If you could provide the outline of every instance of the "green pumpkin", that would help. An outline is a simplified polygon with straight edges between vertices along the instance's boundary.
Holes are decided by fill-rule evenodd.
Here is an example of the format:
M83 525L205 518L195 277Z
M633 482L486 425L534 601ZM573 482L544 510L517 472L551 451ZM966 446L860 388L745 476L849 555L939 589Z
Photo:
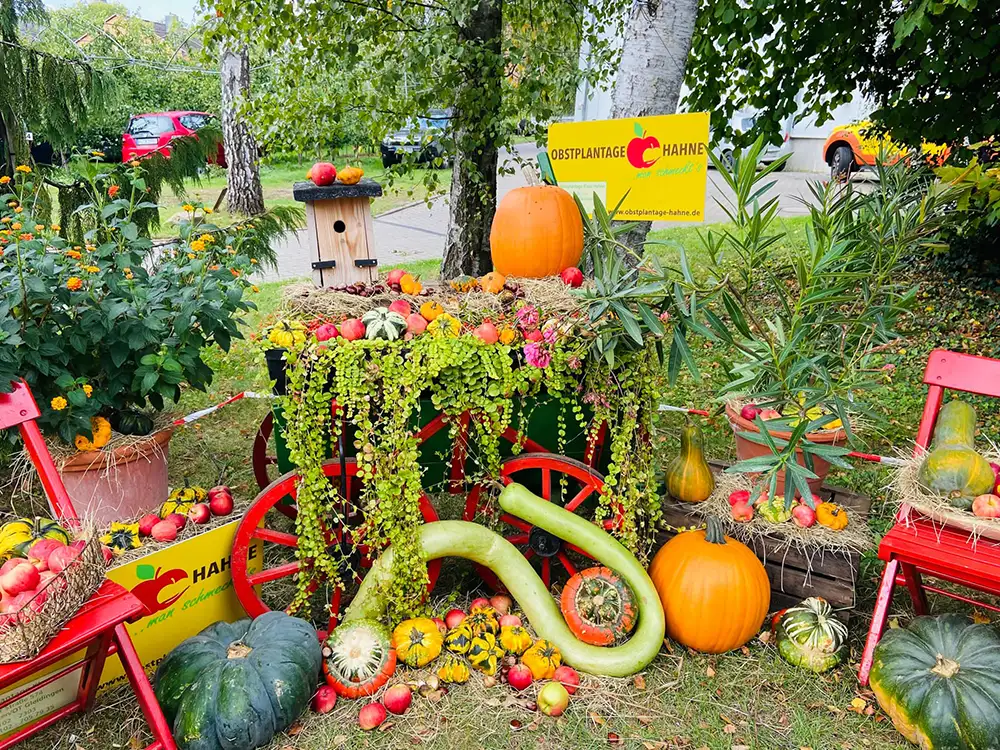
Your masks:
M995 477L988 461L975 450L976 413L972 406L960 400L953 400L944 405L939 413L935 427L932 450L921 465L918 476L920 483L932 493L947 497L951 505L968 510L977 496L988 493L993 489Z
M695 503L702 502L710 497L715 487L714 475L704 456L704 445L702 433L698 426L689 421L681 431L681 453L667 466L664 477L667 491L670 496L681 501Z
M366 313L362 318L362 322L365 326L367 339L374 339L397 340L407 329L407 323L403 316L385 307L378 307Z
M1000 742L1000 637L990 625L974 624L966 617L954 613L937 617L917 617L904 629L889 629L876 648L870 678L870 685L880 705L903 736L926 750L991 750Z
M153 431L155 424L153 419L145 413L135 410L128 409L114 412L110 415L109 421L112 427L118 432L125 435L140 436L148 435Z
M321 664L321 649L315 629L308 623L280 612L268 612L253 620L216 623L183 642L167 655L157 668L153 683L157 698L180 750L251 750L268 744L276 734L288 728L308 706L316 686Z
M788 609L781 615L776 628L776 637L779 653L790 664L819 673L824 672L836 666L842 661L845 642L848 634L846 626L834 617L829 603L821 597L810 597L797 606Z

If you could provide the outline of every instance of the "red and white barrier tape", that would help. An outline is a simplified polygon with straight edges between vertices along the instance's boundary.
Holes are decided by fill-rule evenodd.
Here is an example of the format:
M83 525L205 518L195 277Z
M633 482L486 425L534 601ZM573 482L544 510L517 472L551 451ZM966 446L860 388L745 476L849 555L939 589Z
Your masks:
M185 425L211 414L228 405L245 398L262 399L271 399L275 397L271 394L246 391L235 395L224 401L218 404L192 413L176 420L172 424L175 426Z

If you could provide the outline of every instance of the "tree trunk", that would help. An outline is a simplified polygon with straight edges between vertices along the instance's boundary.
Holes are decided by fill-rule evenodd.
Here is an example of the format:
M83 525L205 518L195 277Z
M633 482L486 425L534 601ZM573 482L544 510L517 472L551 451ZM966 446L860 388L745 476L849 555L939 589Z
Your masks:
M257 162L258 156L257 144L247 124L239 115L238 110L243 100L249 96L250 84L250 70L248 50L245 46L237 51L225 46L221 58L221 98L223 141L227 164L228 192L227 206L230 213L251 216L263 213L265 209Z
M612 95L612 118L638 117L663 114L675 114L678 102L698 10L698 0L641 0L633 4L623 45L622 56ZM641 248L651 227L651 221L636 222L636 227L622 237L623 242L641 252Z
M496 205L498 153L496 130L501 114L503 63L501 54L502 0L481 0L470 16L467 26L460 30L460 43L470 48L479 48L482 54L462 56L468 61L466 82L456 95L453 132L456 145L450 194L450 210L445 252L441 272L442 278L453 278L461 274L480 275L492 270L489 236Z

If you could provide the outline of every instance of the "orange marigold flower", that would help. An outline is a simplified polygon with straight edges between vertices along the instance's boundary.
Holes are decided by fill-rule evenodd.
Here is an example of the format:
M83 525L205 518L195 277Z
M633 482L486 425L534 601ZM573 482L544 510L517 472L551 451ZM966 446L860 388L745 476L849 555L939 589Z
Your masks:
M81 253L75 250L65 250L65 255L70 258L76 260L80 260L82 257Z
M195 208L192 204L185 204L182 206L182 210L189 213L194 212Z
M251 258L250 261L251 264L255 265L258 263L257 259L253 258Z
M14 231L18 231L18 230L22 229L22 225L20 222L16 222L11 225L11 230Z
M203 209L205 214L210 214L214 213L214 209L213 209L209 207L206 207Z
M31 173L31 168L26 165L19 165L15 167L15 172L20 172L26 174Z
M62 227L58 224L52 224L51 227L51 231L56 232L60 231Z
M9 183L11 180L10 176L4 175L0 177L0 185L4 185Z
M218 265L213 265L209 267L209 270L216 271L220 269L220 266Z
M88 384L86 384L82 386L82 390L84 391L88 398L92 395L93 391L93 387Z
M8 207L12 208L18 205L18 201L14 200L13 200L7 203Z
M13 218L9 216L4 216L0 221L0 222L5 223L9 223L13 221Z
M193 240L190 244L190 249L196 253L205 251L205 243L200 240Z
M134 168L140 166L140 162L137 160L132 160L129 165L133 167Z
M108 194L110 198L114 198L120 190L120 186L116 184L112 184L108 189Z
M23 207L19 206L18 205L15 209L14 207L14 213L22 213L23 211Z
M19 235L19 239L23 241L30 241L34 239L34 235L30 233L23 233Z
M241 272L237 269L230 269L231 274L235 277L239 277Z
M51 408L56 411L60 411L65 409L68 404L67 400L63 396L58 396L51 399L50 404Z
M101 270L100 269L99 267L93 265L85 266L85 270L90 273L97 273Z
M67 288L72 291L78 290L82 287L83 283L79 277L73 276L68 279L66 283Z
M196 259L196 255L193 253L189 253L188 252L187 257L192 260Z
M96 250L96 246L95 246L91 244L86 244L85 248L88 252L92 252Z
M215 242L214 236L206 233L202 235L197 239L204 243L210 244Z
M256 293L260 291L259 287L256 285L252 285L251 290Z

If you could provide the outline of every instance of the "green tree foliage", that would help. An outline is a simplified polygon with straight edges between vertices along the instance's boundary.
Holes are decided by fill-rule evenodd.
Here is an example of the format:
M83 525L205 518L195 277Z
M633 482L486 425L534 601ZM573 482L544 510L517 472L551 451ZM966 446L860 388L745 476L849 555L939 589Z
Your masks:
M780 142L782 121L797 110L800 91L806 115L816 115L819 123L829 120L831 111L859 89L877 105L872 120L898 140L916 145L922 138L933 142L981 141L1000 132L1000 26L997 22L1000 5L996 0L859 0L847 3L824 0L718 0L702 5L688 62L687 81L692 90L685 102L690 110L711 110L714 131L727 134L732 113L742 108L762 112L757 124L772 142Z

